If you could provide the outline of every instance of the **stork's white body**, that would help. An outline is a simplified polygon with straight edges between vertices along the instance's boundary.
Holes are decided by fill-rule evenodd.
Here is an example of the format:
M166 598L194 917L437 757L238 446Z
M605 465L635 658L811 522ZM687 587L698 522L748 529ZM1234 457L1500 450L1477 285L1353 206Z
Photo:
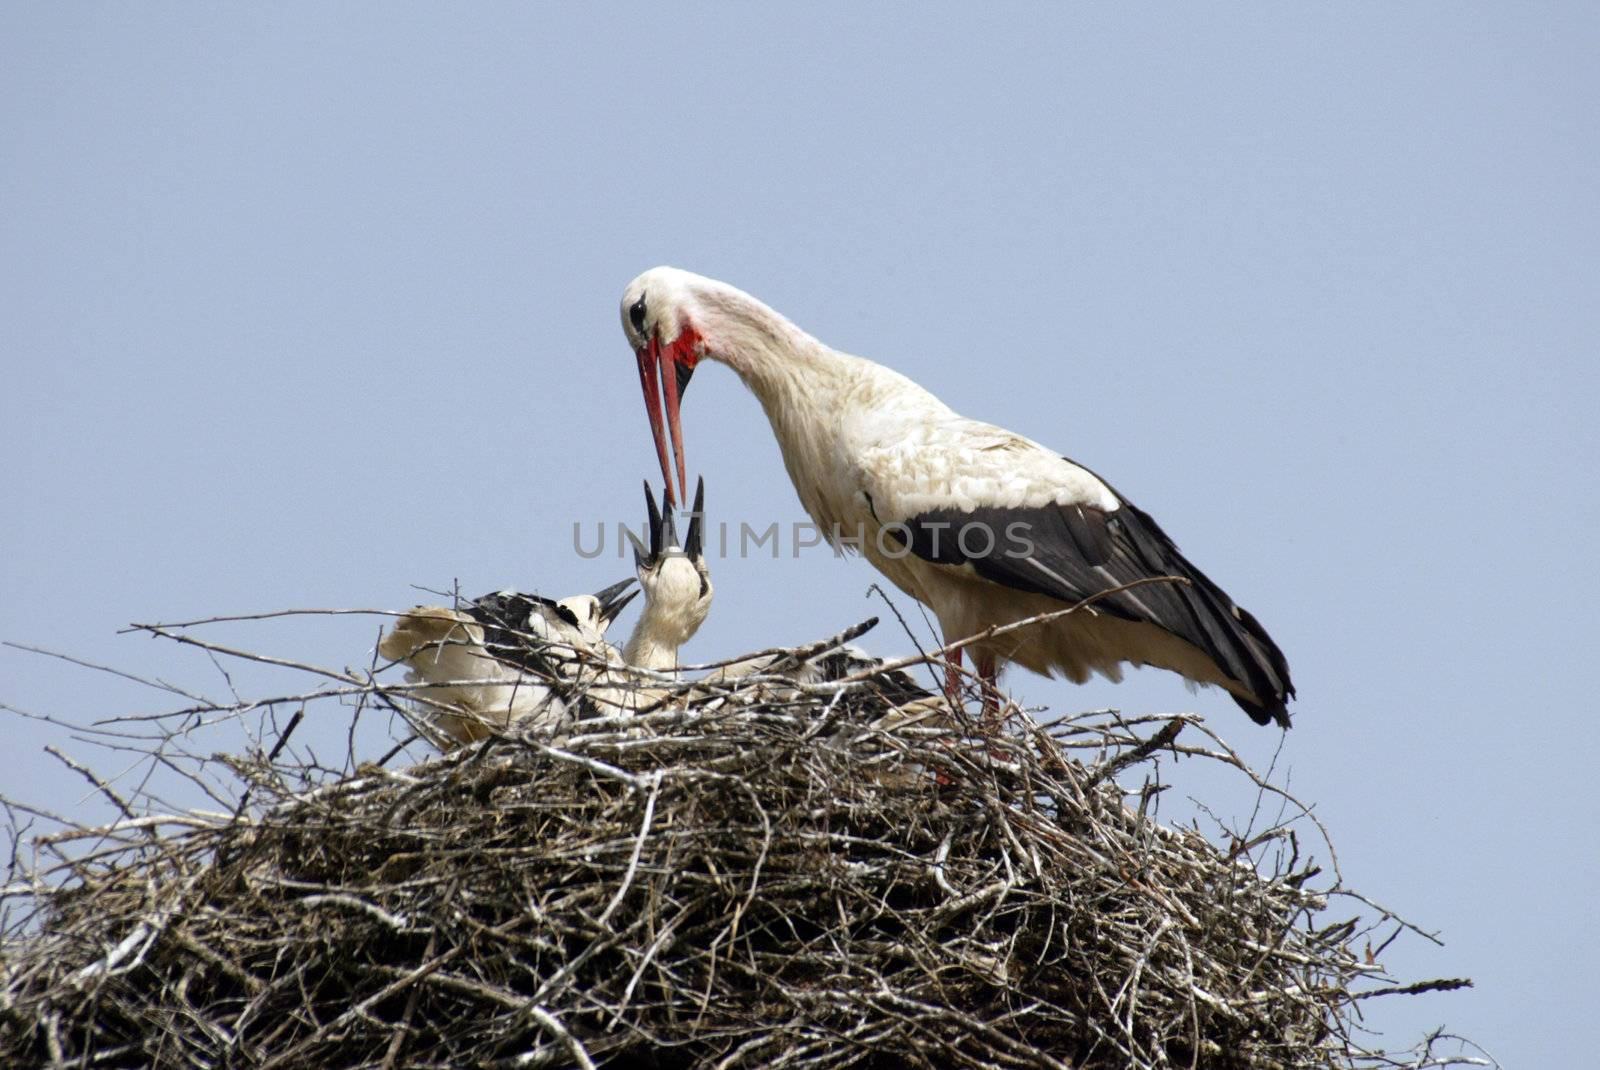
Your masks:
M905 375L863 359L823 350L799 359L803 376L742 375L771 419L785 464L806 511L831 541L859 551L901 591L932 608L949 642L1062 608L1058 599L1002 587L965 568L945 567L904 551L883 527L936 510L969 512L981 506L1005 509L1082 502L1115 511L1118 499L1098 477L1035 442L1001 428L962 417ZM987 653L1046 675L1056 669L1078 683L1097 672L1117 681L1123 662L1164 666L1202 684L1228 683L1198 650L1154 626L1133 624L1102 614L1081 612L1048 627L1023 630L971 646L975 654Z
M940 562L904 549L908 523L926 535L930 517L1033 517L1042 509L1068 509L1104 526L1111 517L1156 527L1093 473L1029 438L959 415L909 378L884 366L830 349L760 302L724 283L670 268L656 268L633 281L623 297L624 324L636 349L653 344L681 362L707 358L731 366L764 407L802 506L831 542L859 551L897 587L934 610L947 642L1062 608L1073 587L1053 571L1050 556L984 561L985 576L971 563ZM1159 622L1181 610L1159 605L1153 586L1123 593L1118 612L1089 611L973 644L973 652L1082 682L1095 672L1119 680L1123 664L1153 665L1178 672L1194 683L1222 686L1249 709L1268 707L1279 720L1288 679L1241 679L1204 648ZM1203 622L1218 633L1247 618L1194 569L1193 574L1226 603L1220 614L1234 619ZM1241 657L1268 660L1254 635L1240 639ZM1022 587L993 580L997 570L1014 570ZM1099 567L1106 589L1127 580ZM1096 571L1093 560L1081 563L1085 575ZM1263 631L1258 638L1282 661ZM1172 546L1172 559L1189 567Z

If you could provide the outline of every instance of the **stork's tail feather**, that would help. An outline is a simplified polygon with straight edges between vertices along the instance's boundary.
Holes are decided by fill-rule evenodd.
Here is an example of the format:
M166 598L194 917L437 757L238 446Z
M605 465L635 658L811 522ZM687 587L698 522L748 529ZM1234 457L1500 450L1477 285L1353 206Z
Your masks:
M1263 626L1182 554L1153 518L1123 498L1121 514L1130 538L1152 574L1176 575L1190 581L1174 589L1191 618L1194 625L1178 632L1205 651L1227 675L1249 693L1241 694L1239 688L1227 687L1237 703L1258 725L1276 723L1286 729L1290 724L1286 703L1295 694L1285 657Z

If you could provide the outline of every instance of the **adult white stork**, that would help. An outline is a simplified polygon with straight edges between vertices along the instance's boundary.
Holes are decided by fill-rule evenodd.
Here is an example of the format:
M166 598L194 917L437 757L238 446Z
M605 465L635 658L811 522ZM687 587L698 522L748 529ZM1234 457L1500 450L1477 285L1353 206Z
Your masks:
M679 403L701 359L731 367L763 404L803 507L831 542L860 552L900 589L933 609L948 644L1095 597L1085 610L971 644L988 702L999 665L1012 661L1046 675L1056 671L1081 684L1094 672L1118 681L1123 664L1160 666L1197 684L1221 686L1257 723L1289 726L1286 702L1294 693L1285 658L1262 626L1183 556L1154 521L1091 471L1021 435L961 416L911 380L879 364L832 350L755 298L723 282L661 266L632 280L621 301L622 326L635 352L655 446L671 500L673 468L681 488L686 485Z

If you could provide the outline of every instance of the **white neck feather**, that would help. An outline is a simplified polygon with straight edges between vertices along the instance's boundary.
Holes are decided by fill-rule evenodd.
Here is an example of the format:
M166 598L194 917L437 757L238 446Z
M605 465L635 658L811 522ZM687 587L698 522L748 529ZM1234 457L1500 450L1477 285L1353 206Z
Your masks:
M675 672L678 666L678 645L656 630L646 629L645 622L642 618L624 649L623 658L625 663L637 668L658 672Z
M691 316L704 341L707 358L729 365L760 401L772 427L790 477L808 514L826 531L833 525L844 523L851 514L849 503L837 499L839 488L849 486L847 453L838 442L844 413L887 403L910 404L947 413L948 408L904 375L870 361L831 349L755 298L723 283L706 280L712 284L698 289Z
M707 347L707 356L730 366L756 395L771 418L798 407L807 408L828 403L831 395L847 391L858 370L851 366L863 362L830 349L762 302L725 284L717 284L698 293L694 319Z
M652 572L640 571L640 581L645 597L645 603L639 619L623 650L623 662L635 667L660 672L672 672L678 668L678 649L695 634L706 616L710 603L709 591L703 596L701 592L702 577L700 571L685 557L679 554L667 558Z

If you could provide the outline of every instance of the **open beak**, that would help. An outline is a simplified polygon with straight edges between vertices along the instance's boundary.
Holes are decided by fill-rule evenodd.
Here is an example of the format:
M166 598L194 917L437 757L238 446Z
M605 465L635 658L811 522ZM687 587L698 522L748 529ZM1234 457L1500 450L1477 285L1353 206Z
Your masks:
M694 369L694 355L678 352L692 344L688 332L683 332L671 346L663 348L654 333L637 353L640 378L655 446L665 485L665 504L669 510L684 497L674 489L673 469L668 460L668 432L677 476L677 487L686 494L687 486L680 417L680 403Z
M645 480L644 487L648 511L647 532L649 542L647 547L631 529L624 526L622 530L633 545L636 567L640 569L655 568L669 551L676 551L679 547L671 504L666 504L665 510L658 508L649 481Z
M628 588L636 582L634 576L606 587L594 594L599 606L601 621L608 625L639 592L635 590L630 592Z
M696 492L690 516L687 536L683 547L686 555L692 561L700 559L703 555L704 482L701 476L697 481Z

